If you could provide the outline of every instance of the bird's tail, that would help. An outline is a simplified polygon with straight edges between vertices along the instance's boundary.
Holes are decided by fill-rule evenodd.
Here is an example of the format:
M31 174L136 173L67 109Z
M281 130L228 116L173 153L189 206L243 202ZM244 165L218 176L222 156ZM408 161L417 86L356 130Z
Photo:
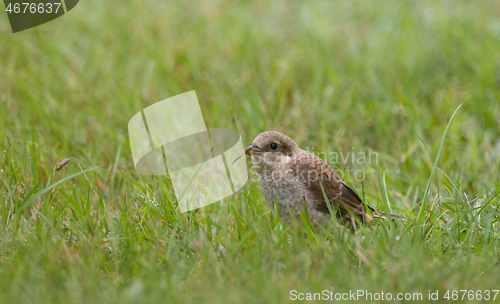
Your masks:
M386 213L382 212L376 212L372 215L376 218L382 218L387 219L388 217L388 215ZM406 218L391 214L389 215L392 219L399 220L406 220Z

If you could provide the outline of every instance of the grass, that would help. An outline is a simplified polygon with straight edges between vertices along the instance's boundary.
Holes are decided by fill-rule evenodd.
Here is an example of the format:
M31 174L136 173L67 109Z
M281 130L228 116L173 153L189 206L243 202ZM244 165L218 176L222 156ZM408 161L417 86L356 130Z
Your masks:
M190 2L133 1L121 4L104 1L84 1L65 16L34 29L12 35L6 18L0 19L0 198L0 303L136 303L169 302L200 303L290 302L290 291L305 292L364 290L373 293L422 293L425 299L438 289L441 303L447 290L500 290L499 192L500 188L500 55L500 6L496 2L440 1L403 2L399 1L250 1L226 3L210 0ZM208 127L235 127L248 145L262 130L279 130L295 139L299 146L318 152L376 151L379 160L361 165L348 161L337 165L369 206L406 216L408 221L383 221L372 227L361 227L356 234L337 229L314 233L300 225L288 227L273 218L256 183L250 182L236 194L203 210L179 214L169 179L139 175L134 169L128 141L127 122L135 113L159 100L195 89ZM76 157L97 191L97 197L75 162L58 172L54 170L62 158ZM354 169L366 172L362 183L353 178Z

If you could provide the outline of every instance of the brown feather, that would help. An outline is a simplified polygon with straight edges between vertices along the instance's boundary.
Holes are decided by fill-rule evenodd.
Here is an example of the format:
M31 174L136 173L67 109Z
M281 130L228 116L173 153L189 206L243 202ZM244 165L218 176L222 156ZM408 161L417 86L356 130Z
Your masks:
M334 210L339 209L341 218L351 214L358 216L363 222L366 211L365 206L355 191L344 182L339 174L323 160L315 155L305 151L301 151L295 154L291 161L288 165L293 171L302 181L304 185L314 196L317 203L315 208L319 211L328 213L329 209L325 200L321 185L323 186L324 192Z

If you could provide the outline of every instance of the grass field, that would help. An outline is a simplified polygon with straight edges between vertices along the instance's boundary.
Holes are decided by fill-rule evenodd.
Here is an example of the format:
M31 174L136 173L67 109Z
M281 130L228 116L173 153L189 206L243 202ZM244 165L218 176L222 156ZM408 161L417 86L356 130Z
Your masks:
M478 290L500 290L500 195L500 4L493 1L231 1L141 1L82 1L65 16L31 30L12 34L5 11L0 16L0 303L269 303L290 302L292 289L298 293L366 291L372 293L422 293L423 301L439 290L439 302L450 303L444 296L448 290L473 290L475 299ZM127 130L128 121L136 112L160 100L195 89L208 127L237 128L247 146L261 131L278 130L294 138L301 148L336 153L376 151L379 160L361 166L348 162L337 165L355 189L372 207L405 216L407 221L380 221L372 227L361 227L357 233L334 229L330 232L306 233L302 226L287 227L271 216L257 183L251 182L230 198L201 210L181 214L177 209L170 180L137 174L133 165ZM74 161L58 172L54 171L59 159L76 157L98 193L94 192ZM354 180L348 168L365 172L364 181Z

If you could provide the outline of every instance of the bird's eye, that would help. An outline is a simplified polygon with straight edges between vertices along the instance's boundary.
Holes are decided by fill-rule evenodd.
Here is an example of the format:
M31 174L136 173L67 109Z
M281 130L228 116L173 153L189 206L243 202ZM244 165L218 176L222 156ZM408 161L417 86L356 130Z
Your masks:
M278 144L276 143L272 143L270 146L272 150L277 150L278 148Z

